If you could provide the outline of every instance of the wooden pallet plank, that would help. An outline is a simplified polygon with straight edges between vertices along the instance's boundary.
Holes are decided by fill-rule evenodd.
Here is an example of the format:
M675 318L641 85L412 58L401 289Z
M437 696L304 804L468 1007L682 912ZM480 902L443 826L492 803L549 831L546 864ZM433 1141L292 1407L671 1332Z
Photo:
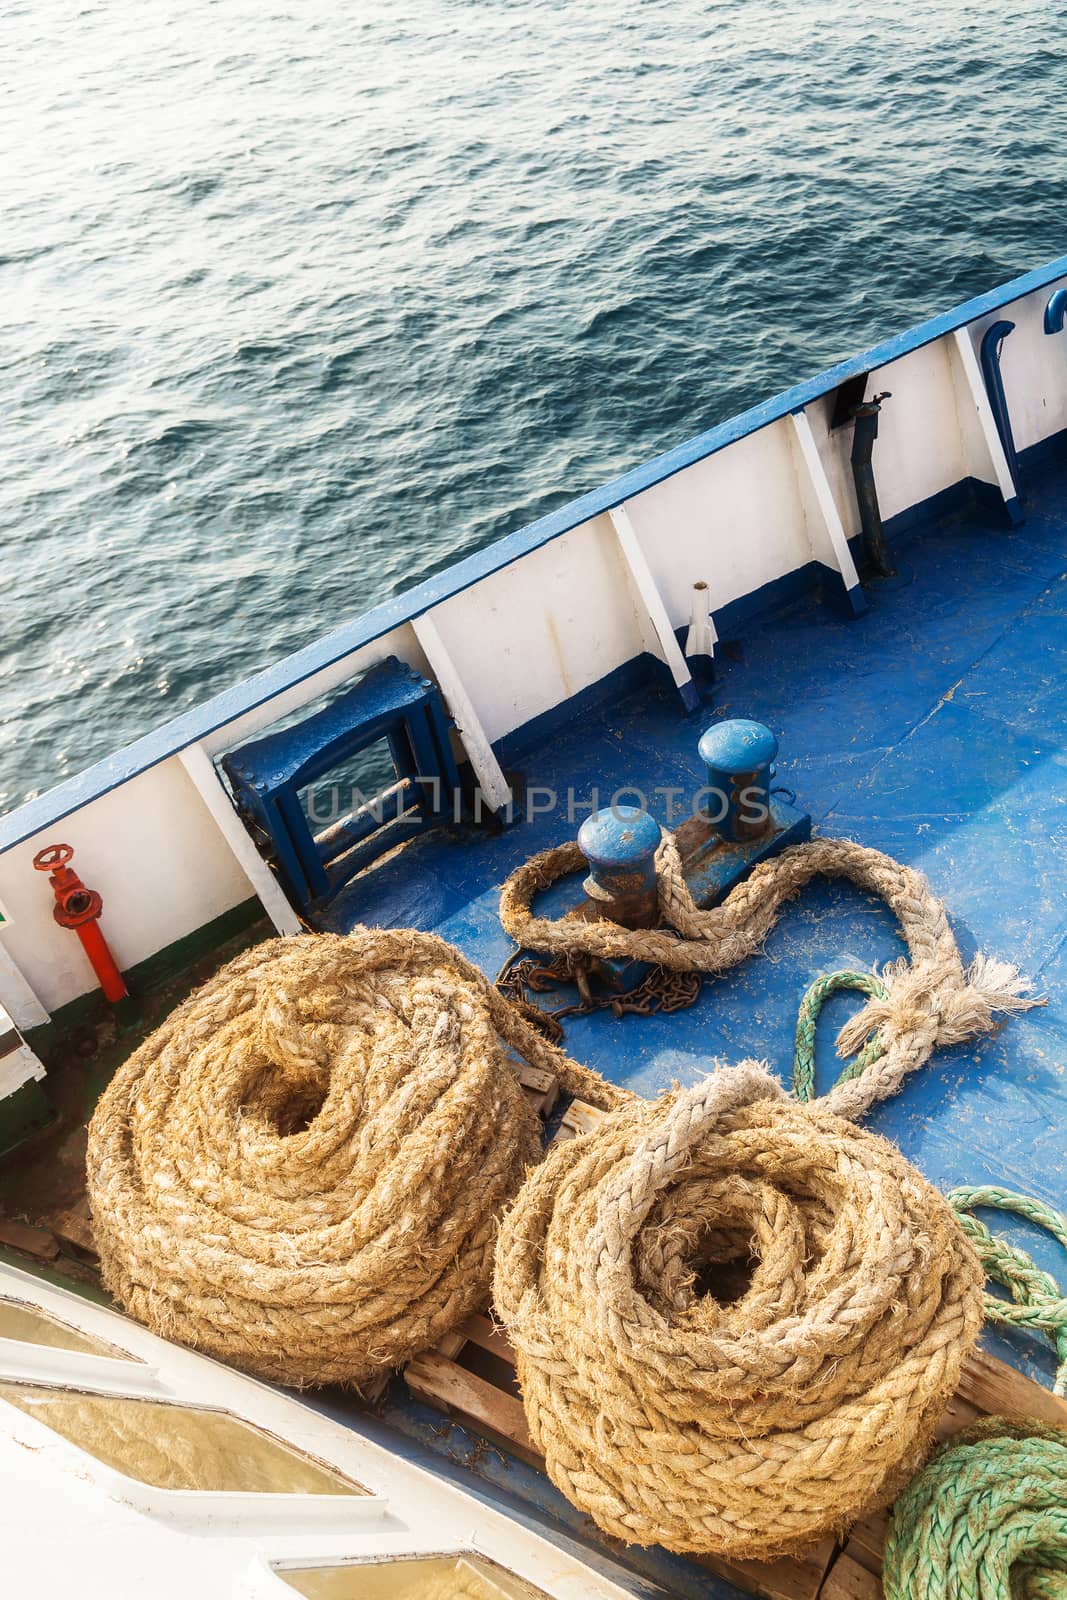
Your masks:
M504 1333L487 1315L473 1315L463 1325L459 1333L463 1338L508 1363L512 1368L515 1364L514 1352Z
M38 1227L7 1218L0 1218L0 1245L5 1245L45 1261L55 1260L60 1251L60 1247L50 1229Z
M48 1225L61 1244L72 1245L80 1252L94 1260L99 1260L93 1236L87 1201L82 1200L70 1208L48 1218Z
M985 1414L1034 1417L1042 1421L1067 1428L1067 1399L1055 1395L1013 1368L977 1348L965 1359L957 1394Z
M404 1375L409 1389L421 1398L450 1412L458 1413L462 1420L474 1423L477 1429L502 1442L522 1459L541 1467L544 1459L536 1452L529 1434L522 1402L456 1362L431 1351L415 1358L405 1366Z
M791 1558L783 1558L768 1562L730 1561L714 1557L697 1557L697 1562L742 1589L765 1600L815 1600L820 1595L827 1571L837 1551L836 1541L830 1537Z
M468 1341L469 1336L465 1329L462 1327L454 1332L444 1336L434 1348L436 1353L450 1360L454 1360L460 1353Z
M882 1600L883 1591L880 1578L844 1553L832 1564L819 1593L819 1600Z
M524 1061L517 1061L516 1072L527 1098L540 1117L547 1118L557 1104L559 1097L559 1087L557 1077L549 1070L536 1067Z
M944 1441L976 1422L984 1413L970 1402L964 1399L957 1393L950 1401L935 1430L935 1435L938 1441Z
M579 1100L572 1100L561 1118L560 1127L552 1143L576 1137L589 1132L597 1126L608 1113Z
M881 1574L883 1548L888 1531L889 1519L888 1512L872 1514L852 1526L844 1553L877 1576Z

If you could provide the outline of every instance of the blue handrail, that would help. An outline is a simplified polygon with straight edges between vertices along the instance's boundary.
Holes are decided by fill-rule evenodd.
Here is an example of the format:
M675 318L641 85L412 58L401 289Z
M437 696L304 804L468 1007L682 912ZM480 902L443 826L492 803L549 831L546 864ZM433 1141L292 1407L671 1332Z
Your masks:
M980 349L980 360L987 393L994 420L1017 494L1020 488L1019 466L1000 368L1000 354L1003 341L1015 329L1015 324L1006 320L998 320L989 327L982 338Z
M1061 287L1052 294L1045 308L1043 323L1044 331L1046 335L1054 334L1062 331L1067 313L1067 289Z

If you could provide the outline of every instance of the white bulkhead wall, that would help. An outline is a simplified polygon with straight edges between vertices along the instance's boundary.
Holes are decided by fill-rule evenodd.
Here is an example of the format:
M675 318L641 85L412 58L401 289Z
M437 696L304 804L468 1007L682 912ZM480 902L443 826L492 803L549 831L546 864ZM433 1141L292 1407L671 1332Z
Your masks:
M873 461L882 517L889 518L973 474L979 457L966 451L961 428L950 339L941 339L872 374L868 381L868 397L888 389L892 397L884 403L879 420L879 432L874 447ZM847 472L852 439L852 428L842 429L837 444ZM975 453L980 443L977 432L968 438ZM987 454L982 446L980 464L990 472ZM855 503L849 477L850 499Z
M640 612L607 515L586 522L432 609L433 620L476 708L486 735L492 742L581 691L646 650L659 653L649 621Z
M887 391L892 395L883 405L873 459L882 516L887 519L972 475L994 483L995 476L962 372L958 372L950 335L921 348L869 376L867 397ZM852 427L830 432L831 396L807 408L814 436L848 538L860 533L860 523L850 466Z
M740 440L628 501L628 510L675 628L688 620L693 582L708 581L713 611L812 560L812 551L788 418Z

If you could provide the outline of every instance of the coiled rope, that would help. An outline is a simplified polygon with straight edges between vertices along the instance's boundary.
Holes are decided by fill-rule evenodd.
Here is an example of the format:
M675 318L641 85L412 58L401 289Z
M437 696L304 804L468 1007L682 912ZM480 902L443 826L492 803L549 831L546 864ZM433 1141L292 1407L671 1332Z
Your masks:
M349 938L326 935L270 940L239 956L175 1011L118 1072L99 1102L89 1130L88 1187L104 1283L129 1311L155 1331L271 1379L297 1385L366 1379L432 1345L487 1300L497 1213L541 1153L538 1124L522 1093L504 1047L556 1074L566 1091L609 1107L623 1096L554 1047L453 948L429 934L358 929Z
M886 1600L1042 1600L1067 1600L1067 1431L1031 1422L993 1418L957 1437L936 1454L896 1501L884 1553L883 1586Z
M910 955L881 974L885 997L875 996L838 1034L838 1050L845 1056L862 1049L874 1033L880 1041L859 1076L844 1075L826 1098L826 1106L840 1116L858 1117L875 1101L895 1093L906 1075L926 1062L935 1047L957 1044L993 1029L995 1013L1016 1010L1035 1003L1024 994L1028 986L1012 965L978 956L965 972L944 908L920 873L877 851L844 839L814 839L761 863L717 906L706 911L696 906L689 891L674 836L665 833L656 857L662 927L632 931L613 923L537 917L532 910L533 897L561 877L586 866L576 843L568 842L534 856L508 878L501 895L501 921L519 946L553 955L636 958L676 970L721 972L758 951L784 904L815 876L844 877L884 900L896 916Z
M963 1231L975 1249L987 1275L1011 1293L1012 1303L987 1293L984 1300L985 1318L1001 1325L1033 1329L1048 1336L1054 1347L1058 1364L1052 1392L1067 1396L1067 1298L1054 1278L1038 1266L1027 1251L994 1234L973 1212L984 1207L1015 1213L1043 1228L1067 1250L1067 1217L1037 1199L995 1186L957 1187L946 1198L955 1211ZM1067 1480L1063 1492L1067 1500Z
M919 1463L981 1323L981 1270L944 1200L889 1144L814 1105L799 1107L764 1068L751 1062L715 1074L657 1104L637 1103L612 1114L587 1136L558 1147L531 1173L501 1227L494 1278L494 1302L514 1345L529 1427L554 1483L605 1531L623 1541L742 1558L767 1558L792 1551L888 1499ZM716 1298L716 1272L752 1257L751 1282L738 1299Z
M878 979L862 977L869 1004L840 1032L839 1050L861 1054L825 1098L799 1105L762 1066L747 1062L655 1103L626 1105L581 1139L558 1148L531 1174L501 1226L494 1277L494 1301L515 1348L530 1431L557 1486L607 1532L626 1541L739 1558L768 1558L795 1550L888 1499L919 1463L981 1323L982 1271L944 1199L891 1146L846 1122L895 1089L933 1050L991 1029L994 1012L1028 1004L1016 969L980 958L965 972L943 908L919 873L850 841L818 840L763 863L714 910L699 911L688 894L675 842L667 836L656 857L664 928L634 932L610 923L557 922L533 916L533 895L582 862L571 844L542 853L513 875L503 890L501 920L520 945L555 955L628 956L686 970L721 971L756 951L785 901L817 873L846 876L893 908L912 957ZM826 984L802 1013L798 1090L810 1099L814 1024ZM751 1280L734 1299L727 1284L747 1262Z

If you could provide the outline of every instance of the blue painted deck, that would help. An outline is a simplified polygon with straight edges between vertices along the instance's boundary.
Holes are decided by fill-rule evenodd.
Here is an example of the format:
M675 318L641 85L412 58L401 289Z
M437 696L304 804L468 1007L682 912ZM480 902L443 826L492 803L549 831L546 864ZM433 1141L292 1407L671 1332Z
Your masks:
M1048 1007L1013 1018L992 1038L939 1054L895 1099L874 1110L867 1124L890 1138L940 1187L995 1181L1067 1207L1067 562L1067 447L1029 463L1028 521L1009 532L1002 516L972 508L913 529L897 555L901 575L870 590L871 608L860 620L841 620L811 599L798 601L749 627L736 660L723 662L711 697L715 711L764 720L780 739L779 781L791 785L822 835L846 835L884 850L924 871L947 905L965 960L979 948L1017 962L1049 997ZM819 883L784 911L761 956L705 986L697 1006L677 1016L615 1019L608 1013L568 1020L566 1046L573 1055L647 1096L699 1076L713 1059L766 1058L787 1080L796 1007L809 981L828 970L881 963L903 953L893 920L881 904L844 885ZM490 836L428 834L352 886L331 918L435 929L494 976L512 948L497 919L498 888L509 871L536 850L574 831L556 812ZM702 772L695 745L707 716L683 717L675 694L648 685L605 707L587 711L520 758L529 783L585 794L595 782L604 798L621 785L698 787ZM1054 1362L1044 1340L985 1335L987 1347L1049 1386ZM1050 1241L1022 1222L998 1224L1067 1286L1067 1262ZM858 999L841 994L828 1003L820 1055L821 1082L831 1081L835 1029Z

